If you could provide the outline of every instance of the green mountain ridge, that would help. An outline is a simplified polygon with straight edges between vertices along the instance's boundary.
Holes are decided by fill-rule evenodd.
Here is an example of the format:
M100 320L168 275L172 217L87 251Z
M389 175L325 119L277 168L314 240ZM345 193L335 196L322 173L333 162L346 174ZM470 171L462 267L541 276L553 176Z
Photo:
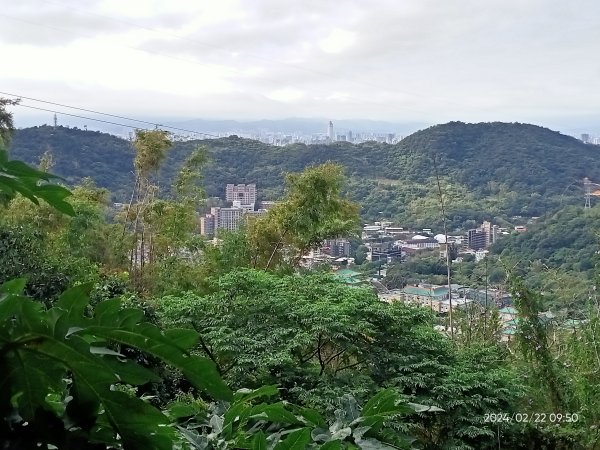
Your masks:
M211 161L205 170L204 185L208 196L222 196L226 183L256 183L261 199L275 198L281 194L283 173L300 171L308 166L328 161L338 162L346 167L349 178L348 193L362 204L365 219L388 218L414 226L439 223L439 197L437 189L435 165L440 177L451 223L458 226L487 217L520 215L537 216L564 204L576 204L582 200L581 180L586 176L593 180L600 179L600 149L554 131L534 125L498 122L473 124L451 122L418 131L394 145L372 142L357 144L338 142L328 145L295 144L284 147L277 147L250 140L234 137L198 141L176 142L160 174L160 185L169 185L186 156L199 145L207 147ZM115 201L123 201L128 197L133 177L133 152L127 140L103 133L60 127L42 126L18 130L12 144L11 155L34 164L45 151L51 151L55 164L52 170L72 184L88 176L111 191Z

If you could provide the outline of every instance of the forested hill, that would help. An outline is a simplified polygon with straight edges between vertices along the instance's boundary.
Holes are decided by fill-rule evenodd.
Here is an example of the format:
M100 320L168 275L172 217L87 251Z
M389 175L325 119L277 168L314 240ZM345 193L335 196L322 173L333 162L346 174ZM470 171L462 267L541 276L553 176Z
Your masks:
M310 145L296 144L285 147L276 147L236 137L176 143L163 169L163 183L168 183L189 152L201 143L208 148L211 158L210 166L206 168L204 183L208 196L222 196L226 183L256 183L264 199L280 194L283 172L300 170L309 165L331 160L343 164L351 178L350 192L363 204L363 214L368 217L385 216L408 222L417 220L415 214L428 220L438 216L435 184L434 157L444 182L452 221L458 224L470 218L477 220L482 216L525 214L539 215L564 202L574 202L582 193L577 188L583 176L600 181L600 147L586 145L571 137L534 125L503 123L470 124L451 122L414 133L395 145L370 142L357 145L341 142L330 145ZM73 183L86 176L90 176L113 192L116 200L125 199L132 181L132 151L128 141L102 133L57 127L42 126L20 130L16 133L11 150L13 157L34 163L49 149L55 160L54 171Z
M600 174L600 147L587 145L576 139L539 126L515 123L488 123L470 124L453 122L435 126L413 134L402 141L392 150L394 165L390 177L405 177L421 179L430 175L432 155L438 155L440 171L450 174L453 179L477 191L484 190L487 183L492 182L504 183L508 186L542 194L553 194L565 189L571 182L580 181L586 176L597 179Z

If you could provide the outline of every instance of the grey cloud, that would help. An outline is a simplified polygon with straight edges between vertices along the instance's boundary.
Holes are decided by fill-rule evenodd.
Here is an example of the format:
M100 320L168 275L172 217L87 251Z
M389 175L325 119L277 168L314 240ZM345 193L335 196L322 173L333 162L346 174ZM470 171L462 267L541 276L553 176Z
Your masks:
M73 3L72 8L67 4L52 2L43 3L26 0L22 1L0 11L0 18L2 25L0 29L0 41L11 44L27 44L41 46L55 46L66 45L73 41L81 39L93 39L108 35L121 33L136 29L168 27L177 27L185 23L189 19L183 14L173 13L151 18L140 24L126 18L113 17L94 13L92 1L83 9L80 3Z
M234 84L236 92L228 96L208 96L199 102L225 114L235 105L237 115L314 115L316 110L328 114L353 114L381 118L422 113L437 118L474 118L479 114L486 119L515 116L514 121L542 113L557 114L570 108L592 109L600 106L600 93L596 94L600 68L596 57L600 49L600 3L595 0L572 2L553 0L459 0L450 2L441 0L351 0L339 2L310 0L291 2L276 0L255 0L241 3L241 14L226 22L190 31L181 39L172 38L195 19L174 12L170 15L132 20L138 26L163 28L139 48L146 51L224 67L223 77ZM83 14L75 10L65 16L64 9L43 8L31 13L37 2L22 0L24 6L17 13L15 9L6 13L91 36L127 31L129 26L120 22ZM10 24L0 13L0 40L27 41L41 45L67 43L73 36L56 37L42 28ZM355 32L357 36L354 46L336 54L325 54L317 44L335 27ZM286 88L302 90L306 96L292 104L267 99L268 92ZM350 98L343 100L323 100L335 92L347 92ZM178 97L172 108L187 109L187 99ZM265 68L263 74L246 73L252 66ZM289 64L295 57L305 58L301 62ZM170 83L178 82L175 73Z

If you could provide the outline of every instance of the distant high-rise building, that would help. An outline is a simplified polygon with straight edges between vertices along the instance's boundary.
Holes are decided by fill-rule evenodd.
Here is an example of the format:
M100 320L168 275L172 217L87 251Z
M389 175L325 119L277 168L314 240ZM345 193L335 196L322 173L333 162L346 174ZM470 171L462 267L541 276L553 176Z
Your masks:
M225 229L231 231L237 230L239 228L244 210L237 208L227 208L213 207L210 214L214 216L215 227L214 225L215 231L216 233L218 229Z
M586 133L582 134L581 135L581 141L585 143L589 143L591 139L590 140L590 135Z
M328 240L325 240L322 248L330 255L336 257L348 257L350 254L350 244L349 240L345 239L332 239Z
M330 141L333 142L335 137L334 132L333 126L333 122L331 121L330 120L328 127L328 132L327 134Z
M350 129L347 133L347 140L350 142L352 142L353 138L353 133Z
M470 249L477 250L484 249L488 247L496 242L499 231L499 227L497 225L493 225L488 221L483 221L482 226L476 229L472 229L468 231L468 245Z
M232 184L227 184L226 189L226 201L234 203L235 201L238 207L244 206L243 209L247 209L254 210L254 206L256 202L257 192L255 184L247 184L249 185L241 184L236 185Z
M486 234L482 228L478 228L476 229L472 229L468 230L468 247L474 250L478 250L486 248Z
M212 214L207 214L200 218L200 234L204 236L214 237L215 233L215 216Z

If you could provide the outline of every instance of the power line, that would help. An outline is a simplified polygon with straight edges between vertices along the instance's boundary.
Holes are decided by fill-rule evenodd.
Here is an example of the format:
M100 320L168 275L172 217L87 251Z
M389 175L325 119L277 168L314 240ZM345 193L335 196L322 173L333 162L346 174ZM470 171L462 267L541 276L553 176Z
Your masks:
M24 99L52 105L57 106L64 107L81 111L93 113L120 119L128 120L140 123L157 126L164 126L157 123L135 119L130 118L122 116L106 113L102 113L98 111L77 107L67 105L63 104L35 98L4 92L0 91L0 94L7 95Z
M20 104L14 106L22 107L48 112L89 120L128 128L137 129L152 130L148 128L137 127L130 125L106 120L89 117L76 114L68 113L63 111L59 111L47 108L43 108L35 106L29 105L25 105L20 103ZM168 128L195 134L218 138L220 137L216 135L189 130L172 127L163 126L163 128ZM146 122L146 123L157 126L159 125L150 122ZM130 119L122 117L128 120L138 121L135 119ZM103 114L102 112L97 114Z
M0 94L29 100L50 105L63 107L75 110L87 112L104 116L121 119L153 126L157 128L169 129L178 131L219 138L219 136L213 134L201 132L160 124L153 122L141 120L124 116L121 116L89 109L83 108L31 97L0 91ZM117 125L133 128L137 128L130 125L120 124L98 119L71 114L60 111L56 111L48 109L34 107L27 105L18 105L34 109L57 113L66 115L76 117Z

